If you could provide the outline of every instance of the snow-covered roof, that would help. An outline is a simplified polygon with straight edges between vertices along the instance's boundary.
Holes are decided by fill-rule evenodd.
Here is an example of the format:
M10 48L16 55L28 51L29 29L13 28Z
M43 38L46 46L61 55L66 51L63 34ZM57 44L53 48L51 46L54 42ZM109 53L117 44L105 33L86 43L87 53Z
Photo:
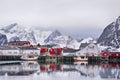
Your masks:
M21 48L10 46L2 46L1 45L0 50L19 50Z
M96 44L92 43L88 45L88 46L81 50L75 53L78 55L86 55L86 53L90 53L99 54L100 53L100 49L99 48Z
M12 43L25 43L30 41L12 41L7 44Z

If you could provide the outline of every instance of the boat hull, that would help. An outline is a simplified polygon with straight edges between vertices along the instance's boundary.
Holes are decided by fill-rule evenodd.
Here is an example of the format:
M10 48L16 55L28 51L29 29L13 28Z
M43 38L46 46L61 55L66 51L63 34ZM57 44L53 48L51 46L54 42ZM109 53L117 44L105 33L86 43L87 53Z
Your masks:
M87 62L88 60L76 59L74 59L74 62Z
M22 55L21 60L28 61L37 61L38 60L38 56L33 56L31 57L27 56L23 56Z

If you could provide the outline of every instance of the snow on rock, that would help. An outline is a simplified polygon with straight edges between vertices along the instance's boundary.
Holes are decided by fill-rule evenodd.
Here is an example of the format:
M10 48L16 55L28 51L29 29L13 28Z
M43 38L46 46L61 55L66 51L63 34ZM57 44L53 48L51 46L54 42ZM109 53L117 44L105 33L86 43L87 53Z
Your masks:
M104 46L111 46L116 48L120 48L120 15L117 19L106 27L101 35L98 39L97 43L98 43Z
M50 44L55 44L60 46L61 47L67 47L72 48L79 49L80 43L80 42L74 39L70 36L65 35L61 34L58 30L52 31L54 32L50 31L42 31L39 29L31 28L33 29L26 28L23 26L19 25L16 23L9 25L4 27L0 29L0 33L2 33L6 35L8 42L13 41L30 41L32 45L33 44L37 44L40 43L41 45Z
M6 35L0 33L0 46L2 46L6 44L7 44L8 40L7 42L7 38Z
M9 41L20 41L19 37L15 36L13 37L11 37Z
M68 48L79 49L80 45L80 41L79 43L77 40L73 40L70 42L69 43L67 46Z
M47 44L56 44L60 46L61 47L65 47L74 48L78 48L76 49L80 48L78 46L79 44L77 40L75 40L70 36L63 35L57 30L55 30L55 31L51 33L45 41ZM77 43L78 43L78 44L77 45Z
M56 30L52 32L45 41L47 43L55 40L53 39L59 36L61 36L61 33L57 30Z
M52 32L53 31L42 31L38 29L39 30L35 29L33 30L35 38L37 43L41 43L39 44L44 45L45 44L44 40L45 41Z
M3 28L0 29L0 32L6 35L9 43L10 40L12 40L10 39L16 36L17 37L22 41L29 41L34 44L36 44L36 43L33 32L31 30L31 33L28 29L29 32L27 32L21 25L20 27L17 23L13 23L15 24L12 24ZM16 38L14 38L14 39L15 39Z
M89 37L84 39L80 42L83 43L92 43L90 42L95 43L96 43L96 40L92 39L94 38Z

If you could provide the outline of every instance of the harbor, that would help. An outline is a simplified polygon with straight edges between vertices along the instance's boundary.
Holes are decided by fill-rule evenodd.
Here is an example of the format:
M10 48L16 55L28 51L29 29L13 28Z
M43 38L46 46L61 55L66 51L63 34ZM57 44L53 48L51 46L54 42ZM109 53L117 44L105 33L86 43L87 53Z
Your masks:
M98 63L120 63L120 53L118 52L105 52L107 51L100 52L98 47L94 44L93 43L88 45L87 47L81 47L81 49L77 50L69 48L65 48L51 47L51 45L47 46L49 45L43 46L41 47L32 45L29 41L17 41L15 42L9 42L7 45L3 46L0 47L0 61L37 61L41 63L62 63L69 64L69 63L71 64L75 62L77 63L78 62ZM94 51L92 52L91 53L91 48ZM97 51L95 50L97 47ZM88 52L85 52L86 51Z

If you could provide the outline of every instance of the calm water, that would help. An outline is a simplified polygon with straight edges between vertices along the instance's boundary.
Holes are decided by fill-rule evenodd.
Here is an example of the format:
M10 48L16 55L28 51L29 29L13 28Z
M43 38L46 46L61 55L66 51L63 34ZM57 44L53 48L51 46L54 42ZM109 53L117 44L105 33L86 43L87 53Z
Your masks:
M13 64L0 64L0 80L120 80L120 64L105 64L95 65L91 64L93 65L86 63L82 63L66 64L59 64L61 65L55 64L41 64L37 62L31 61L26 61L22 62L17 62Z

